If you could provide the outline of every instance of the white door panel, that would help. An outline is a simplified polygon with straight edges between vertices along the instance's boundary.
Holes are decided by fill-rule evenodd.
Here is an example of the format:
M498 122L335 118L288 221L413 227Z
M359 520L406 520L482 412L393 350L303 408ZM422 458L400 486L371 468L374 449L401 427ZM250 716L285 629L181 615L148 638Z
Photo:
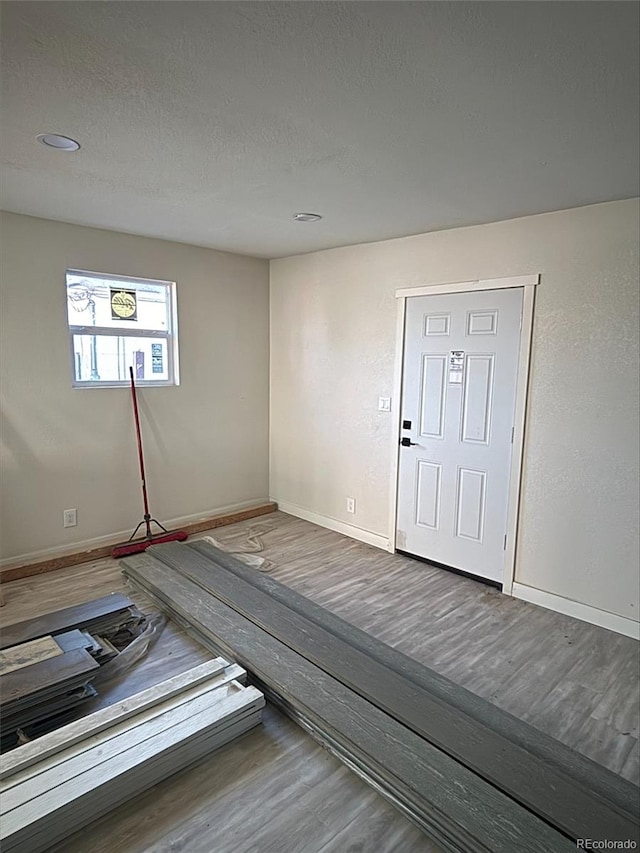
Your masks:
M403 380L401 438L412 443L400 448L397 529L397 545L402 550L493 581L502 582L507 515L512 433L515 403L523 290L519 288L413 297L407 299Z

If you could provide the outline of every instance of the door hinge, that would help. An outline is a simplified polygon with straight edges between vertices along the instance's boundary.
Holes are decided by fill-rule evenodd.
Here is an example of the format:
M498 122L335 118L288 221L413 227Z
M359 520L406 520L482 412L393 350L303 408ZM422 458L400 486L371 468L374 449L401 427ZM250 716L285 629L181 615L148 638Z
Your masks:
M503 549L506 550L507 544L507 534L505 534L504 538L504 542Z
M511 442L513 445L514 439L514 437L515 427L512 427L511 434Z

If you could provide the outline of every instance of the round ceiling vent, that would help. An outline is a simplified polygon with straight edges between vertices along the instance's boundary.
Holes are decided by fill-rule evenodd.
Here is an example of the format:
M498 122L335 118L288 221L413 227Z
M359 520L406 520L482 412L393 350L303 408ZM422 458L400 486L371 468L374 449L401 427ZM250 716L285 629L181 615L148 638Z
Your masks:
M50 133L44 133L46 134L41 134L36 137L39 142L46 146L57 150L66 151L76 151L81 147L78 142L68 137L62 135Z
M293 219L299 222L315 222L321 220L322 216L315 213L302 212L294 214Z

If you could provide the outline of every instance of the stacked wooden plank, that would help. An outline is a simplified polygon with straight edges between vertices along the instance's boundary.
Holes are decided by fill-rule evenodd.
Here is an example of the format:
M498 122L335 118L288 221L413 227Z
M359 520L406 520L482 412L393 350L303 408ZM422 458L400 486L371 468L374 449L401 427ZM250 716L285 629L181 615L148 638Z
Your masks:
M0 713L2 717L2 738L4 743L19 729L23 729L33 723L58 716L69 711L82 701L96 693L90 688L90 683L99 665L85 649L74 649L65 653L58 647L59 653L29 665L14 669L0 676Z
M502 709L360 629L268 575L254 571L228 554L202 540L191 542L189 547L242 578L305 617L394 671L401 674L409 681L443 702L447 710L454 708L481 724L485 732L495 733L544 762L546 767L568 776L603 798L613 803L624 812L637 813L638 791L637 787L548 735L517 718Z
M144 618L127 596L114 594L5 627L0 638L0 712L2 716L1 751L12 748L25 739L38 736L72 719L79 705L96 695L92 682L100 666L119 653L109 638L124 645L131 640Z
M56 634L55 638L51 637L64 652L80 648L84 649L101 665L107 662L117 655L118 651L107 638L91 634L85 630L74 629L63 633ZM12 647L6 651L0 651L0 656L14 650L22 648L30 644L25 643ZM35 643L40 641L30 641Z
M307 600L211 546L197 543L191 546L165 545L123 562L124 572L179 620L191 627L205 644L234 656L257 676L268 695L408 815L447 850L572 850L569 838L637 838L636 788L548 739L506 714L493 714L491 706L459 688Z
M259 724L265 697L255 688L242 686L246 674L241 667L218 658L51 733L0 758L0 837L4 853L39 853L117 806Z
M42 615L32 619L10 625L3 629L0 636L0 650L6 648L47 636L54 636L76 629L87 631L94 636L107 637L115 636L123 630L129 630L134 626L141 623L144 618L129 597L119 593L114 593L104 597Z

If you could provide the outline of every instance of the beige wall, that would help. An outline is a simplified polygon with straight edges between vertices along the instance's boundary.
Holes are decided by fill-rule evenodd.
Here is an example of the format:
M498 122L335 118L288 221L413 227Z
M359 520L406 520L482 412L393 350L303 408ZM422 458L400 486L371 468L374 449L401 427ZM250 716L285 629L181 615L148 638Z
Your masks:
M2 333L1 337L2 555L5 560L45 549L60 548L133 528L142 514L130 398L127 389L72 390L64 276L66 267L177 281L181 386L141 390L140 396L151 510L159 520L210 514L219 509L268 497L268 262L178 244L3 213L1 224ZM78 527L64 530L61 513L67 508L78 508Z
M517 574L518 582L632 619L638 619L638 200L630 200L503 222L321 252L273 261L271 272L271 496L298 507L388 537L391 415L377 412L377 397L392 394L396 309L394 291L401 287L538 273L543 276L537 294ZM356 497L357 515L346 514L345 496Z
M377 397L392 394L397 287L541 272L537 298L517 575L518 582L636 620L638 612L637 545L638 491L638 201L633 200L277 260L271 266L271 495L276 499L383 537L389 536L388 519L391 416L377 411ZM177 281L182 384L176 388L143 389L141 399L152 511L162 520L196 516L267 498L268 342L268 262L183 245L3 213L0 232L2 305L1 365L2 513L1 555L6 561L49 549L60 550L129 529L139 521L141 507L129 395L124 389L71 390L63 272L69 267ZM62 510L77 507L78 528L62 528ZM346 495L357 498L357 515L346 514Z

